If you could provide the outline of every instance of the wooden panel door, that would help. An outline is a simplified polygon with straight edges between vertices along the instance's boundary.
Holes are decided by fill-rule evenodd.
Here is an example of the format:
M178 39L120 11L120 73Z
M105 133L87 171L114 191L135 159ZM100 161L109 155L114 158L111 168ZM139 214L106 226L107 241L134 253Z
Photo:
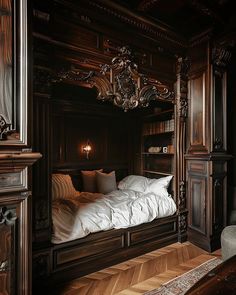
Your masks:
M30 294L30 260L28 259L30 242L29 225L29 192L25 192L15 195L9 196L0 196L0 273L0 295L11 295L15 294L22 295Z

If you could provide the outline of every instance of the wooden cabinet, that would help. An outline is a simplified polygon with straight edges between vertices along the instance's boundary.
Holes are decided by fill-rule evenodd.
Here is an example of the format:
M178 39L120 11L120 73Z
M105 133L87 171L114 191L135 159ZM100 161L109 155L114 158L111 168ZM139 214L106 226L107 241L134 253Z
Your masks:
M28 8L26 0L13 1L7 0L0 1L0 121L0 294L7 295L26 295L31 294L31 188L30 166L41 156L37 153L32 153L30 143L30 126L29 122L30 114L29 110L30 100L29 66L28 59L28 37L30 36L27 28L28 18Z
M185 156L186 162L187 195L188 221L188 234L189 240L200 246L208 251L212 251L220 247L220 238L221 232L226 224L227 200L227 161L232 157L227 154L226 137L226 121L227 117L226 106L227 91L226 84L227 63L231 54L223 47L216 45L212 46L209 36L205 40L199 43L195 43L188 52L191 60L191 65L188 77L188 95L187 144L187 151Z

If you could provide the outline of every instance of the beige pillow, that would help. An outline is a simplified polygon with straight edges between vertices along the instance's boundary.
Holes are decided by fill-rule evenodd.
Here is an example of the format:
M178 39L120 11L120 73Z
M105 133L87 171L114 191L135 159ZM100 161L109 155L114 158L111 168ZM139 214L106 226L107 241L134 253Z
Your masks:
M98 192L97 188L96 177L96 171L102 172L104 170L102 169L98 169L100 170L95 170L81 171L83 182L83 190L87 192Z
M98 191L100 193L106 194L112 191L117 190L117 186L116 179L115 171L113 171L107 174L108 173L104 173L97 171L96 170L96 175Z
M66 174L52 174L52 199L62 198L66 199L67 198L75 197L77 194L77 192L74 187L71 179L70 175Z

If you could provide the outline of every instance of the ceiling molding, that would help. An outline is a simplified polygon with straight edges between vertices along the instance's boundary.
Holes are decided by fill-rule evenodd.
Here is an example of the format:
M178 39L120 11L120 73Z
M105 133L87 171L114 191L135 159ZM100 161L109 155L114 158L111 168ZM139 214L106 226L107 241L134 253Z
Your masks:
M151 37L159 38L157 40L161 39L173 44L173 46L181 48L181 49L186 48L187 44L187 40L182 36L175 32L174 29L165 24L161 22L155 22L148 19L115 3L107 0L87 0L88 5L99 10L108 15L113 17L126 24L128 24L132 27L134 27L139 30Z

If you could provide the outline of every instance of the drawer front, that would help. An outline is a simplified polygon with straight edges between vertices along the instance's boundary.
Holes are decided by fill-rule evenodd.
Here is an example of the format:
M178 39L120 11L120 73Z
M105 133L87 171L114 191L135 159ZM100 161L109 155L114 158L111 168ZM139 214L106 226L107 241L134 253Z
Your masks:
M101 241L96 241L95 240L93 244L87 244L86 246L86 243L79 246L79 245L70 248L57 250L54 253L54 266L57 267L61 266L68 263L75 262L81 259L86 258L93 257L99 255L104 255L104 253L108 253L108 252L117 250L123 248L124 248L125 244L124 243L125 239L124 238L124 234L120 234L122 235L112 237L108 239L105 239Z
M23 171L12 173L0 173L0 193L3 192L10 192L22 190L27 189L27 169L24 169Z
M129 246L135 245L136 244L142 242L167 236L168 235L177 233L176 218L175 218L169 222L160 224L157 223L155 226L147 228L145 227L141 229L137 230L133 230L129 231L128 236Z

